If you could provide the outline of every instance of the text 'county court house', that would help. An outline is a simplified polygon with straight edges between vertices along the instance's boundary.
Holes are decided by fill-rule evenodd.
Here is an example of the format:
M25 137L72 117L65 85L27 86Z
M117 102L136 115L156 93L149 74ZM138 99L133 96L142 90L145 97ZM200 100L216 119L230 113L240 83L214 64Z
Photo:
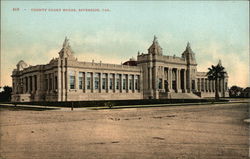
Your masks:
M215 88L215 81L207 79L206 72L198 72L194 53L188 43L185 50L180 57L163 55L162 49L159 44L155 36L153 42L149 48L147 53L138 53L136 60L132 58L128 61L122 64L112 64L89 62L81 62L76 59L67 38L66 37L62 48L59 53L59 57L51 60L48 64L42 65L31 66L27 64L22 60L17 64L17 68L13 70L12 76L13 82L13 88L12 101L20 102L35 101L73 101L96 100L112 100L147 99L159 99L182 98L193 98L210 97L214 96ZM224 97L228 96L228 76L218 81L219 92L220 96Z

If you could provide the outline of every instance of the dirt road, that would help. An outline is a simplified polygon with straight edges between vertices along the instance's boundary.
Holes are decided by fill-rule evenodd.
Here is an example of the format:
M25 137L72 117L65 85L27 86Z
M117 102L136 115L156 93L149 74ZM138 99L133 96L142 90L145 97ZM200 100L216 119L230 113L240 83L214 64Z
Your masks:
M249 128L247 123L242 121L248 117L248 107L247 103L236 103L232 104L210 105L149 108L141 108L121 109L99 110L67 111L36 111L24 110L16 111L0 108L0 150L1 158L6 159L90 159L95 158L114 159L130 159L134 158L145 159L161 158L178 159L235 159L248 158Z

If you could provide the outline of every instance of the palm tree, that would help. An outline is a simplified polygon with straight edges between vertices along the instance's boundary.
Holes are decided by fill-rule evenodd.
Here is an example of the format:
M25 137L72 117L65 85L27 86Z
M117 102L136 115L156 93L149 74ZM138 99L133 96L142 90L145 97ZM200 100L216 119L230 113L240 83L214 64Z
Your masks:
M226 75L226 72L224 67L222 66L221 61L220 59L219 62L216 66L212 65L211 68L208 68L209 71L206 73L208 74L206 74L209 80L215 80L215 100L219 100L218 82L220 79L224 79Z

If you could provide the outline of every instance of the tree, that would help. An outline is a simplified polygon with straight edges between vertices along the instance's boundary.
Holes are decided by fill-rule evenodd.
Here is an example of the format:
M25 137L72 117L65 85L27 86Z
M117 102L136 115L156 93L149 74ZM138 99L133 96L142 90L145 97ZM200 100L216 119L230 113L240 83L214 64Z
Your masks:
M3 102L10 101L11 99L12 88L8 86L5 86L3 87L4 91L0 92L0 101Z
M222 65L220 60L219 62L216 66L212 65L211 68L208 68L209 71L206 73L208 74L206 74L209 80L215 80L215 100L219 100L219 96L218 85L219 80L224 79L226 75L225 69Z
M244 89L235 85L233 86L229 89L229 96L232 97L240 97L241 94L243 90Z

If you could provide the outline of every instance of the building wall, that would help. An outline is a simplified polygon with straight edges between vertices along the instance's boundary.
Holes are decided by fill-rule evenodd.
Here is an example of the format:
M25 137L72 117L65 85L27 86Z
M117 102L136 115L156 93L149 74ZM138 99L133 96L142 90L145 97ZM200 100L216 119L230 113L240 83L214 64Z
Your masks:
M115 100L138 99L150 99L169 98L174 97L178 98L191 97L209 97L214 96L215 88L215 81L209 81L206 76L206 72L197 72L197 65L195 60L195 56L189 44L187 46L181 57L171 56L166 56L162 54L162 50L156 38L155 38L147 53L139 53L136 61L126 63L137 63L137 66L110 64L90 62L79 62L74 56L67 39L66 38L63 47L59 53L59 57L51 60L48 64L44 65L30 66L21 60L17 65L17 69L14 69L12 74L13 84L13 90L12 101L67 101L90 100ZM224 97L228 96L228 87L227 89L228 76L223 80L217 81L219 89L220 96ZM189 94L189 96L184 96L184 94Z

